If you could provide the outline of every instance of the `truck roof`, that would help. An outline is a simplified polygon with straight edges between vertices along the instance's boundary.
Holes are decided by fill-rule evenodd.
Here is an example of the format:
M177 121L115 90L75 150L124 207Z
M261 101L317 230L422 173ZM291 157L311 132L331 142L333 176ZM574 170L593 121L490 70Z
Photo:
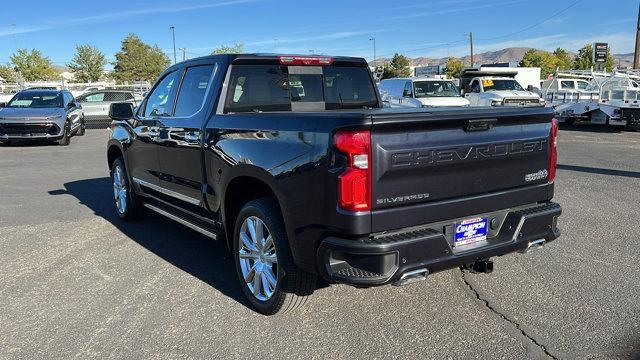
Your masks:
M518 71L508 70L499 70L495 69L489 70L485 70L472 68L470 69L465 69L462 71L461 78L485 77L515 77L518 73Z
M262 53L244 53L240 54L232 54L210 55L191 59L175 64L170 68L183 66L211 59L225 59L228 63L235 64L251 63L252 64L263 64L267 65L272 64L282 64L281 59L284 58L307 59L331 59L331 65L346 66L356 66L360 67L369 66L365 59L357 57L340 56L320 55L288 54Z

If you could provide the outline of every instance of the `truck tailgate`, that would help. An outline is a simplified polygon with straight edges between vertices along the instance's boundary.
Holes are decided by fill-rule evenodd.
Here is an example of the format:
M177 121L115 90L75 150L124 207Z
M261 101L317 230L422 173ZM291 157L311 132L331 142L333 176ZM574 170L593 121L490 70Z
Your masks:
M540 191L540 186L548 183L550 159L550 136L553 113L548 109L489 108L485 109L466 109L435 110L430 112L382 113L372 115L371 149L372 153L372 190L373 228L381 230L385 226L376 226L376 211L402 217L402 208L412 208L411 217L423 213L417 218L403 219L402 225L424 224L427 219L438 219L437 214L426 214L438 208L424 205L451 202L457 204L458 213L450 213L445 216L466 216L465 211L473 211L473 206L465 207L465 200L483 199L485 206L479 207L486 211L497 210L504 202L491 204L491 194L502 194L506 191L512 191L521 200L513 199L508 204L516 204L520 201L543 201L548 191ZM526 196L527 189L533 191Z

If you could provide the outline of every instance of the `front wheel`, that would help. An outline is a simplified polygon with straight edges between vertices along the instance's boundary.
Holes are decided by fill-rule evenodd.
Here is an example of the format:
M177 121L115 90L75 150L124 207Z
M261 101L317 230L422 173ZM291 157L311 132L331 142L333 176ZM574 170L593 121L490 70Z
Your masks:
M58 142L59 145L63 146L67 146L70 144L71 138L71 130L69 121L66 121L64 125L63 133L62 137Z
M236 220L234 235L234 256L237 273L243 292L254 309L262 314L269 315L292 310L304 304L308 296L312 294L315 289L316 276L308 273L296 267L291 254L282 217L276 202L272 199L264 198L251 201L244 206Z
M119 157L112 163L111 177L116 211L119 217L124 220L127 221L133 220L139 216L142 210L130 185L124 163L123 158Z

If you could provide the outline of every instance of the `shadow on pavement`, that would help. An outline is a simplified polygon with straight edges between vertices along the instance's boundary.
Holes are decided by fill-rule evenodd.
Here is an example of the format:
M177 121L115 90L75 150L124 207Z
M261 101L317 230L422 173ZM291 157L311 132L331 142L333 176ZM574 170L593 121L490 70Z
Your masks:
M559 129L562 131L581 132L604 133L618 133L627 130L616 130L610 126L602 124L581 123L572 125L567 125L561 122Z
M563 170L573 171L604 175L618 176L636 178L640 178L640 172L628 171L623 170L607 169L590 167L573 165L568 165L558 164L557 167L558 169Z
M4 142L0 142L0 147L27 147L50 146L58 146L57 142L46 140L10 140L12 141L8 144Z
M125 235L145 248L178 268L192 275L215 288L227 296L248 307L248 305L240 288L232 259L223 241L214 241L177 223L150 212L144 218L134 222L124 222L116 215L113 204L110 178L104 177L69 182L64 184L64 189L49 191L49 195L57 195L68 194L77 198L79 202L93 210L95 214L110 222Z

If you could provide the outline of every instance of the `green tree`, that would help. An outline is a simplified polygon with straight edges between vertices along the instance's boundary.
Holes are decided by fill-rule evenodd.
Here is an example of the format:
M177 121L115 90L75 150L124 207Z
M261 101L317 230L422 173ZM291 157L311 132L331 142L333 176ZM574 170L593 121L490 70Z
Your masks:
M564 70L571 69L573 64L573 59L569 53L569 52L564 49L560 48L557 48L553 53L557 60L557 66L560 70Z
M15 71L19 73L25 81L53 80L58 79L59 73L53 66L49 58L42 55L40 51L36 49L29 50L25 49L18 49L10 58L10 62L13 66Z
M104 72L104 68L107 63L105 55L97 48L88 44L76 46L76 53L72 61L66 65L74 72L74 79L79 82L94 82L99 80L102 76Z
M588 70L596 66L595 65L593 59L593 48L592 44L587 44L579 50L574 60L574 68L578 69ZM611 54L610 48L608 48L606 57L605 66L606 71L612 71L615 64L615 60Z
M111 75L115 80L120 82L141 81L153 81L172 63L167 56L157 45L152 46L145 43L135 34L129 34L126 38L122 40L121 50L115 54L115 61L113 62L114 70Z
M242 43L237 43L231 46L223 45L213 50L211 54L213 55L222 54L234 54L243 53L244 51L244 44Z
M553 74L555 72L558 65L558 58L552 53L545 51L533 49L529 49L525 53L521 62L520 61L520 66L525 67L537 67L541 68L541 78L546 78L549 74Z
M14 70L11 66L7 65L0 65L0 78L4 79L4 81L9 82L16 82L17 80L16 74Z
M385 64L382 79L398 77L406 77L411 76L411 71L409 67L409 59L403 55L396 53L393 57L389 64Z
M463 61L457 58L453 57L450 57L446 59L444 74L448 76L448 77L455 78L459 78L461 74L462 70L464 66Z

